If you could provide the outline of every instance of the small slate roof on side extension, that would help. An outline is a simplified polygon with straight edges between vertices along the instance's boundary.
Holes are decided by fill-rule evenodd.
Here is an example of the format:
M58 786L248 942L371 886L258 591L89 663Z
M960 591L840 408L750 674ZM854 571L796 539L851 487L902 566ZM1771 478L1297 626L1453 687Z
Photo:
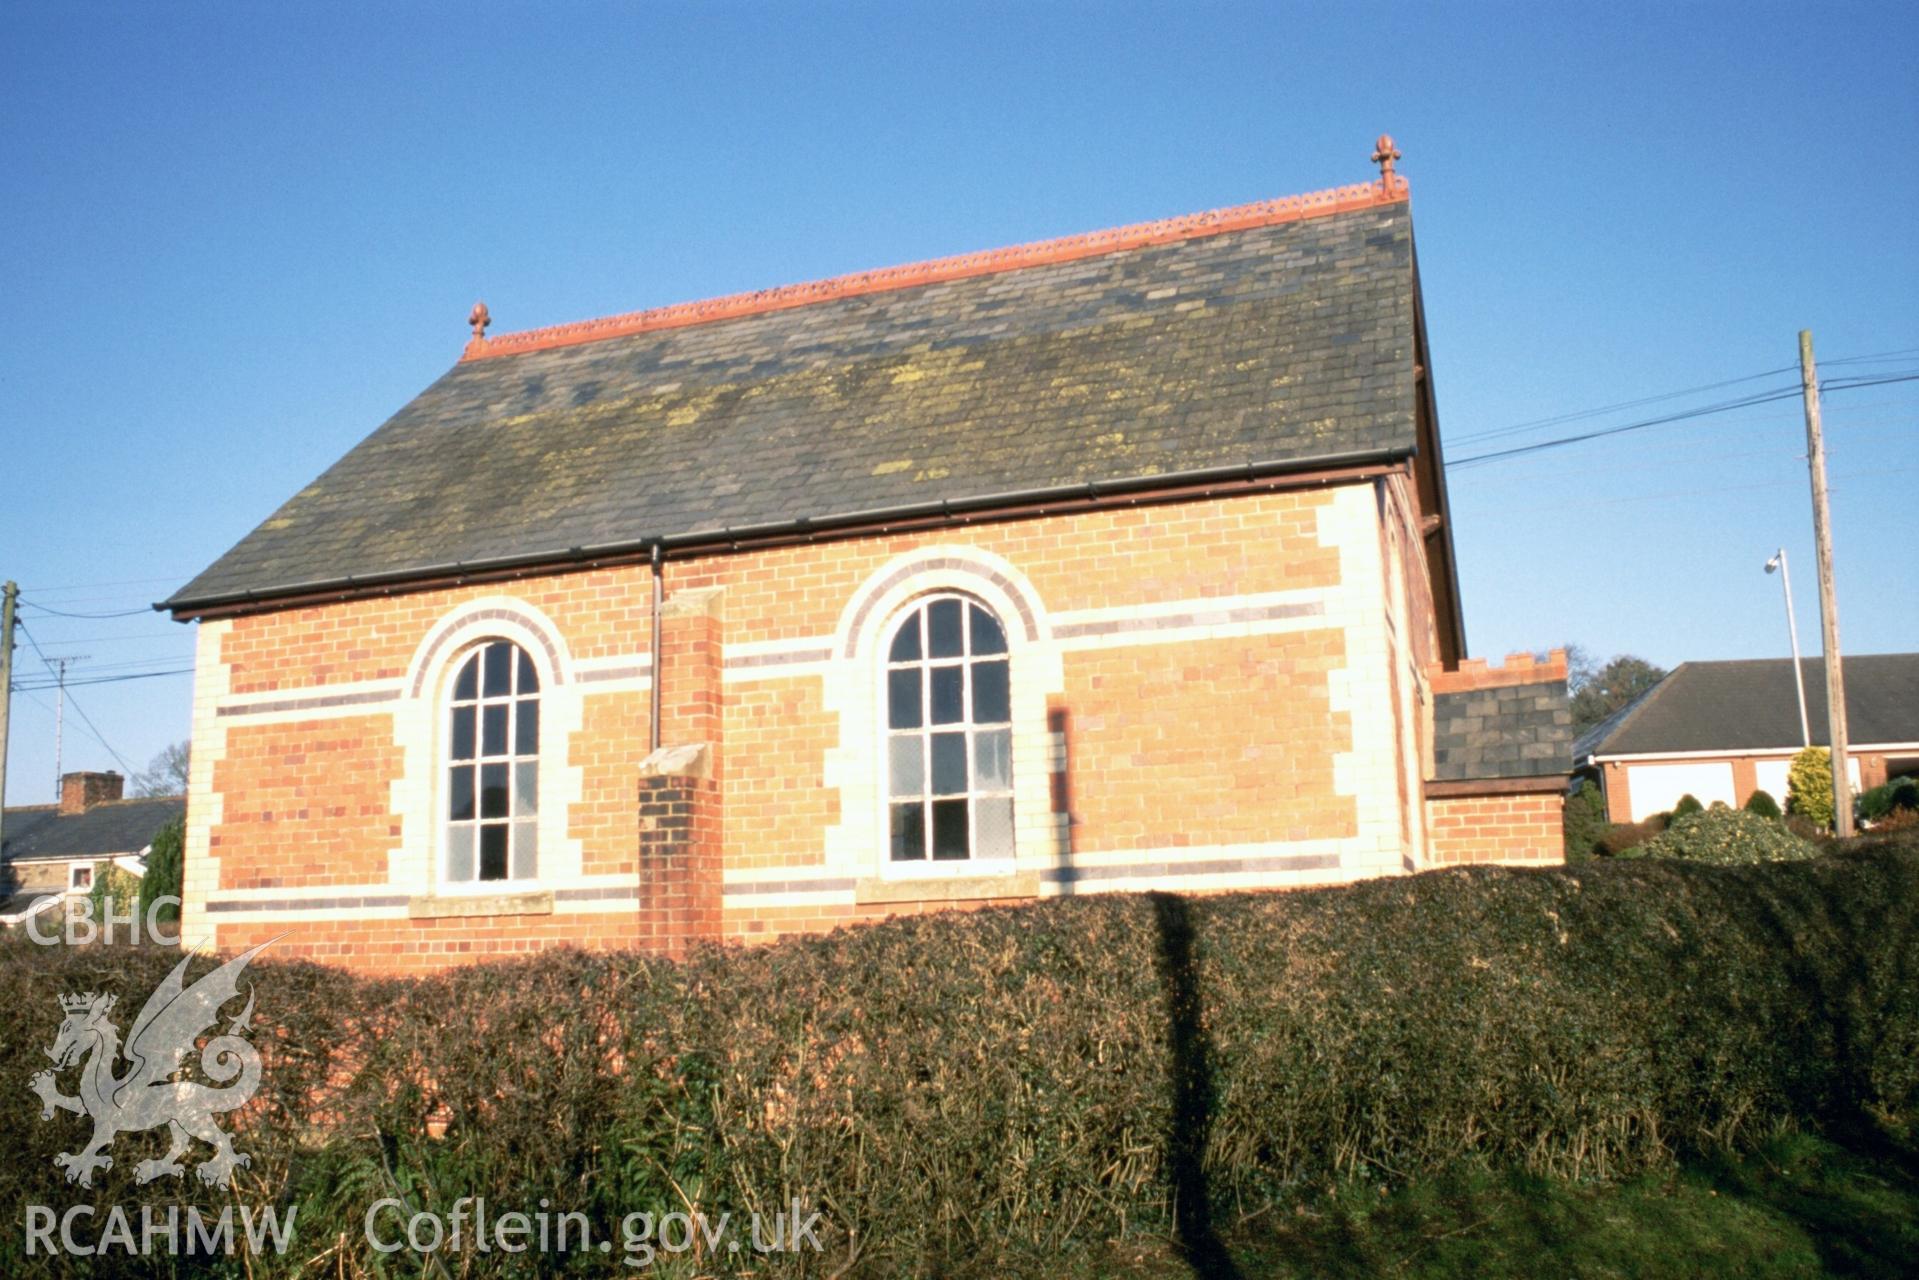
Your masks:
M1411 221L1402 178L1380 183L1005 251L474 343L464 359L165 603L182 610L511 564L579 559L595 550L723 536L753 528L1229 469L1302 470L1402 459L1416 452L1416 288Z
M1434 763L1436 780L1452 781L1538 777L1570 773L1572 733L1566 682L1555 680L1434 694Z
M0 861L9 862L45 858L80 858L135 854L146 848L165 825L185 814L185 797L173 796L106 801L79 813L61 815L55 805L13 808L5 810Z
M1803 744L1791 659L1685 662L1632 704L1581 737L1575 751L1577 759L1696 752L1796 749ZM1919 743L1919 653L1846 656L1843 661L1848 739L1854 747ZM1829 745L1824 661L1813 657L1801 661L1812 744Z

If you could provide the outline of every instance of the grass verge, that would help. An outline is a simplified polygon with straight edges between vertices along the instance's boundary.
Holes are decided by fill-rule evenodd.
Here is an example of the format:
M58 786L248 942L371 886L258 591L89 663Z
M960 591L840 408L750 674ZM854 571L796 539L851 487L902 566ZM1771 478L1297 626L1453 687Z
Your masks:
M1400 1187L1357 1181L1290 1209L1273 1207L1222 1227L1238 1275L1276 1280L1393 1276L1437 1280L1465 1277L1759 1278L1907 1275L1919 1255L1919 1178L1890 1162L1863 1157L1811 1136L1794 1134L1771 1139L1749 1154L1613 1184L1585 1184L1470 1166ZM1171 1241L1130 1239L1031 1271L1080 1280L1107 1277L1129 1280L1193 1275Z

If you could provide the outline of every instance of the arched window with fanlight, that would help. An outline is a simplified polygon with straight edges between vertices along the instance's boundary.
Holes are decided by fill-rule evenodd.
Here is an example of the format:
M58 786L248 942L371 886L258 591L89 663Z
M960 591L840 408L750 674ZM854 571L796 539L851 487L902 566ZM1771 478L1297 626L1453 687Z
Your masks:
M1004 628L991 611L968 597L944 594L918 600L897 619L887 648L886 691L887 760L890 860L896 865L1013 858L1014 854L1010 661Z
M537 815L540 682L528 654L510 641L494 640L478 646L458 662L451 687L446 774L446 830L444 876L448 883L532 880L537 874Z

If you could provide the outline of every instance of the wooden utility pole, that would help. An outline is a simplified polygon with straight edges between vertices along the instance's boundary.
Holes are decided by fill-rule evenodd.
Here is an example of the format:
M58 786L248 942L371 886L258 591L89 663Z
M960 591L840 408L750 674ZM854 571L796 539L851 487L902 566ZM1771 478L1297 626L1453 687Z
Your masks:
M15 615L18 588L16 582L8 581L0 589L0 847L4 847L4 804L10 711L12 667Z
M1832 557L1832 542L1817 377L1810 330L1799 332L1799 343L1821 611L1836 833L1843 838L1854 834L1849 773L1847 723Z

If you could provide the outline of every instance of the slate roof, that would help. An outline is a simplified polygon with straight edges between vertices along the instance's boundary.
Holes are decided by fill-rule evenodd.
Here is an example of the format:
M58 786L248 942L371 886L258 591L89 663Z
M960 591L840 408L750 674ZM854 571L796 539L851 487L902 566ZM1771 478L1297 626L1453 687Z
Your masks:
M1409 204L1383 196L1360 207L909 287L896 287L644 332L460 362L162 606L179 609L514 563L558 561L601 549L722 536L726 531L1230 468L1296 469L1407 457L1415 451L1415 278Z
M6 918L25 913L38 902L63 895L46 890L36 890L0 896L0 918Z
M137 853L148 846L159 829L185 813L185 797L176 796L104 801L81 813L62 815L54 804L6 809L0 829L0 862L46 858L78 858Z
M1576 758L1692 752L1795 749L1803 745L1791 659L1685 662L1637 700L1580 738ZM1843 664L1849 739L1852 747L1919 743L1919 653L1845 656ZM1801 661L1812 741L1816 745L1829 745L1823 658L1808 658Z
M1510 685L1434 695L1434 767L1436 780L1453 781L1537 777L1568 774L1572 766L1572 725L1565 680Z

